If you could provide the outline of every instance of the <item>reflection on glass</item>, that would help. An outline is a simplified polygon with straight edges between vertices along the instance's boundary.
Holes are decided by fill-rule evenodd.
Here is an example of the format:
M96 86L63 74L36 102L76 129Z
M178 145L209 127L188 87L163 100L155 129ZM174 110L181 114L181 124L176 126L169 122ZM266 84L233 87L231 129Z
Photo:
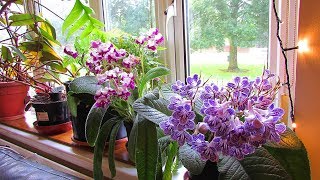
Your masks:
M230 80L236 76L245 76L253 78L262 74L262 70L268 58L269 12L269 1L263 0L188 0L188 26L190 61L190 73L200 73L205 79L212 75L210 79L219 84L223 84Z

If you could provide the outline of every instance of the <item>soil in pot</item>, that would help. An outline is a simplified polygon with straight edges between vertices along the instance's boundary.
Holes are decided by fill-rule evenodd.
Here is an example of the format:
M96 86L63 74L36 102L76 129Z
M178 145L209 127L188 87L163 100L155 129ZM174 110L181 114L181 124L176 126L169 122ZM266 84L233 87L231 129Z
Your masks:
M15 82L0 82L0 120L12 120L22 118L24 115L25 99L28 91L30 87L23 84Z

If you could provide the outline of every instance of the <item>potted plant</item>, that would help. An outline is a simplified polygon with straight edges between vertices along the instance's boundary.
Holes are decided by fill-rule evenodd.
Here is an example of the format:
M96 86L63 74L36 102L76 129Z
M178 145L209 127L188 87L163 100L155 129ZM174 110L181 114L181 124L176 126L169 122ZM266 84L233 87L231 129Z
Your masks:
M164 86L160 89L146 95L135 102L134 109L138 113L139 119L134 126L131 134L135 134L135 142L129 152L134 153L139 179L171 179L173 170L180 162L188 171L185 175L185 179L310 179L310 168L306 150L303 144L298 138L293 131L288 128L280 121L284 113L283 109L275 107L274 100L280 85L275 76L266 69L262 76L253 80L237 77L225 86L221 87L207 81L203 83L198 75L188 77L185 83L178 81L171 86Z
M4 39L0 41L1 50L0 65L0 86L1 90L0 101L0 119L16 119L23 116L27 92L30 86L35 88L44 93L49 86L43 82L56 81L56 72L65 72L65 69L62 67L61 58L54 50L53 45L59 45L59 43L56 39L55 29L48 21L37 15L31 13L17 12L13 7L26 5L20 1L1 1L1 7L0 14L2 19L0 23L1 29L1 33L4 37ZM42 77L35 77L32 75L32 71L39 71L43 72Z
M113 177L115 174L115 168L113 164L113 151L116 135L122 123L126 124L128 134L130 134L130 129L136 116L133 110L132 105L135 100L143 95L147 90L157 86L159 80L155 79L170 73L167 68L158 66L156 50L158 45L162 41L161 38L163 38L156 28L149 31L150 36L146 36L145 42L139 40L141 38L134 38L128 34L124 34L111 38L109 42L93 41L91 44L90 57L87 61L87 65L94 76L86 76L77 78L70 83L69 87L70 89L68 99L69 106L72 114L76 115L79 113L78 108L85 99L89 105L90 110L86 118L86 140L91 146L95 146L95 155L94 162L95 166L94 173L94 178L101 178L102 174L99 165L102 159L101 152L103 151L106 140L109 140L109 166ZM151 41L156 42L152 47L147 44L147 38L151 46ZM84 94L86 96L92 98L83 98ZM159 37L159 41L156 40L157 36Z

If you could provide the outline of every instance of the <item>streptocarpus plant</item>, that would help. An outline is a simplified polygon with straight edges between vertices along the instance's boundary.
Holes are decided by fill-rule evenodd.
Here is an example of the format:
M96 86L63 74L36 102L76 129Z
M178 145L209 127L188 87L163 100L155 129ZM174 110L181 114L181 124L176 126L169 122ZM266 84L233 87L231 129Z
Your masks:
M280 87L280 83L277 77L266 69L262 76L253 80L237 77L225 86L221 87L207 81L203 83L197 74L186 79L186 83L179 81L175 82L171 87L164 86L159 90L152 92L137 100L133 106L140 119L131 133L135 135L136 143L129 146L129 153L134 154L137 162L139 178L157 178L170 179L178 161L193 175L200 175L206 171L206 179L208 174L214 174L210 178L224 179L310 179L310 169L306 150L303 144L294 133L281 122L284 110L275 106L275 97ZM158 132L148 132L148 138L145 138L145 128L155 128L160 127ZM213 163L213 171L207 172L207 165ZM138 160L143 157L143 161Z
M176 140L181 147L186 143L190 144L192 148L198 152L203 160L210 160L216 163L219 159L219 154L235 157L240 160L245 156L253 153L256 147L259 147L269 141L276 142L280 142L280 136L286 129L285 123L279 123L285 111L280 108L276 108L273 102L280 84L272 85L271 79L275 76L266 70L261 78L257 78L255 81L251 81L247 78L236 77L233 82L228 83L226 87L219 88L216 84L203 85L198 75L187 78L186 84L179 81L172 85L172 90L179 95L171 98L170 103L168 107L173 113L168 120L160 123L160 128L163 129L166 135L170 135L172 139ZM204 117L201 123L195 122L195 113L193 109L197 98L201 101L202 105L200 112Z

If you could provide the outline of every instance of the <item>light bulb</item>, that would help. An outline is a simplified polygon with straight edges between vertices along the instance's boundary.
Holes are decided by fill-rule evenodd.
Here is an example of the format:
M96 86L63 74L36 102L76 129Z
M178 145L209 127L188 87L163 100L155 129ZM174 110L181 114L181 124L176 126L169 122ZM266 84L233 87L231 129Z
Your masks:
M302 39L304 40L300 40L298 43L298 49L299 53L303 53L311 51L310 50L308 43L308 40L306 39Z
M292 128L295 128L293 129L297 128L297 124L296 123L292 123Z

